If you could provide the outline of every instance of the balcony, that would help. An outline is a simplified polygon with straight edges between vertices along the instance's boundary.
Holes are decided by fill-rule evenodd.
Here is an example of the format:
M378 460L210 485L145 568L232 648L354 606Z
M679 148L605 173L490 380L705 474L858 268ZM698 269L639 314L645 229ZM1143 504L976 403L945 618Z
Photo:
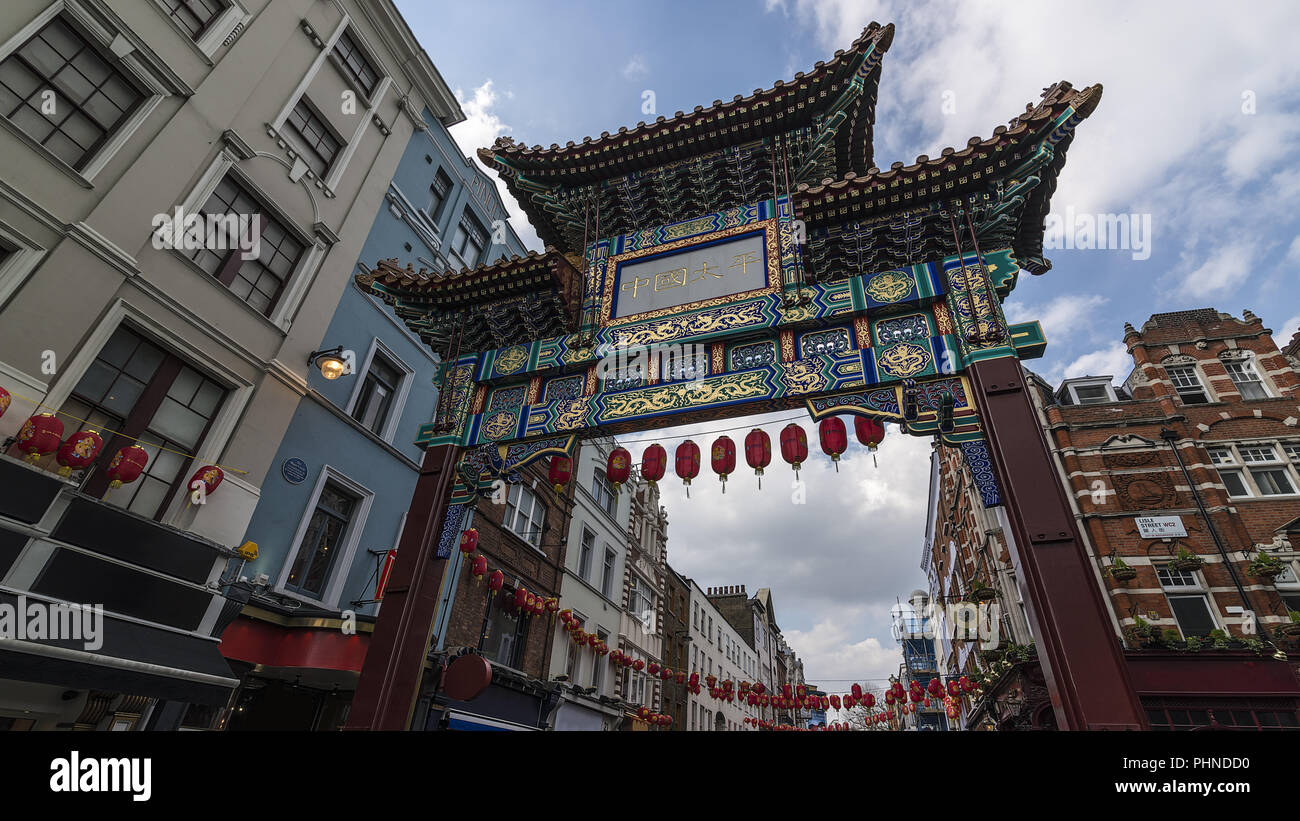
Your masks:
M20 614L58 613L63 619L44 633L0 636L0 694L7 690L6 682L32 682L77 690L117 693L183 703L224 704L237 681L219 652L217 635L239 608L207 585L219 578L234 550L142 517L77 491L74 484L4 455L0 458L0 588L0 605ZM99 637L95 641L69 628L78 620ZM102 626L94 628L94 616L80 608L83 604L102 612Z

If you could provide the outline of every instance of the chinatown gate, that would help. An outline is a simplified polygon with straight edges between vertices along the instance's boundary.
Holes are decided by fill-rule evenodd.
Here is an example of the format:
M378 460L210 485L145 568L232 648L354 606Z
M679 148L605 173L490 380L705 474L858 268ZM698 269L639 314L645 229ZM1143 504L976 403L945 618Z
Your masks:
M441 276L384 263L357 281L383 300L442 358L440 405L416 438L426 455L348 721L352 729L407 729L424 669L442 575L475 499L541 457L573 453L579 439L796 408L805 408L813 421L837 414L869 417L960 449L987 505L1004 504L1014 532L1013 560L1059 726L1064 729L1141 729L1144 716L1030 400L1019 360L1041 355L1045 342L1037 322L1007 326L1001 307L1023 273L1044 274L1043 221L1075 127L1097 107L1102 88L1057 83L1015 119L961 148L881 170L873 164L872 132L881 62L895 29L872 23L849 49L786 84L563 146L527 147L504 138L478 156L501 175L547 245L547 250ZM610 369L609 358L645 350L687 351L668 367Z

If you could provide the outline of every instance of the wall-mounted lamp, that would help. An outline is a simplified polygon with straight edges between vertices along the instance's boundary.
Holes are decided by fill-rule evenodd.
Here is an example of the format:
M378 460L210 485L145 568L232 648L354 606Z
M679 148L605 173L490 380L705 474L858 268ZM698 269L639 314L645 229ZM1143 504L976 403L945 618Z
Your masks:
M348 364L343 356L344 350L342 346L335 347L337 348L314 351L310 354L308 362L309 366L314 365L318 366L323 377L328 380L334 380L348 372Z

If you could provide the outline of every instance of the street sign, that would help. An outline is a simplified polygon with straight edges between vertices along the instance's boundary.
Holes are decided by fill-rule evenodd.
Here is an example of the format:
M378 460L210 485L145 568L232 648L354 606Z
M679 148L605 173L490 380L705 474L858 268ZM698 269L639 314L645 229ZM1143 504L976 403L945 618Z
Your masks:
M1159 538L1186 537L1187 533L1180 516L1172 516L1170 517L1135 517L1135 519L1141 538Z

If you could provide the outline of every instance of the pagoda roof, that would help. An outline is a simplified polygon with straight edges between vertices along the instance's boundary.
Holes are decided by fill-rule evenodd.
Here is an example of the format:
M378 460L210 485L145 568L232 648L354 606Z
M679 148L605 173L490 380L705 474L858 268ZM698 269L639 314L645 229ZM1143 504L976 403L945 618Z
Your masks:
M1013 183L1007 176L1027 161L1046 142L1055 147L1050 162L1034 172L1039 180L1026 194L1013 229L1013 243L1023 261L1041 257L1043 224L1075 125L1094 111L1103 93L1100 84L1076 90L1070 83L1062 81L1045 89L1039 103L1026 105L1026 111L1003 126L998 126L988 138L971 137L964 149L944 148L938 157L920 156L912 163L895 162L888 169L870 168L865 174L849 173L837 180L825 179L818 184L801 184L795 189L795 214L811 226L881 219L904 211L941 205L944 200L973 192L987 192L994 182ZM1064 125L1054 126L1072 108L1074 113Z
M395 259L381 260L373 270L355 275L357 284L390 304L409 327L427 341L446 339L448 321L465 329L466 342L489 343L486 347L498 347L515 342L514 335L530 338L571 332L581 309L582 276L565 256L551 247L543 252L507 257L485 265L435 273L422 268L417 272L410 263L403 269ZM503 309L519 315L501 315Z
M831 152L836 173L865 172L873 162L872 138L881 58L893 40L894 26L871 23L847 50L836 51L831 60L817 63L811 71L797 73L791 82L777 81L772 87L702 107L628 127L560 146L527 146L503 135L489 148L478 149L478 157L502 176L545 242L570 250L552 203L536 202L531 193L590 185L728 148L755 143L775 135L814 125L815 117L822 114L817 152Z

